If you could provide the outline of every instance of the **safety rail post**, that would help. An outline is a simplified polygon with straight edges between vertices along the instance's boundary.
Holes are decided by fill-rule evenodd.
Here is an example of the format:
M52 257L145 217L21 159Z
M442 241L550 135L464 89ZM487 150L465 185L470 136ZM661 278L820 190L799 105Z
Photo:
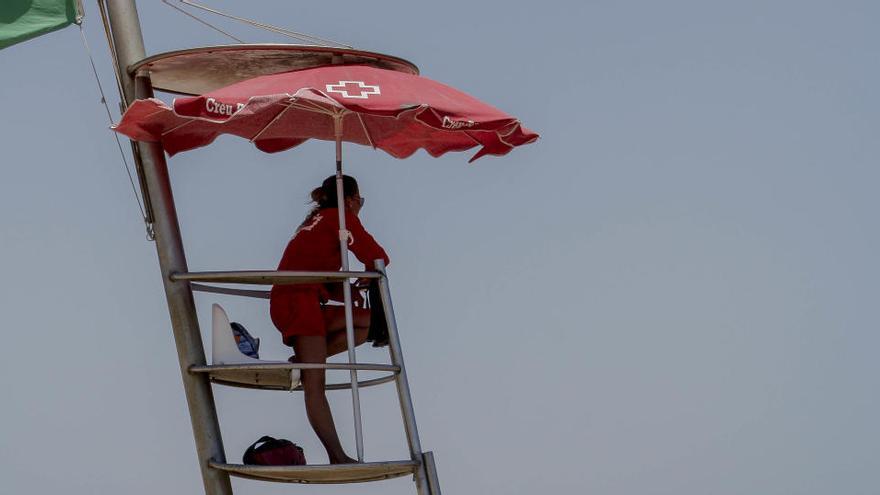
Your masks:
M389 351L392 364L400 368L396 381L400 407L412 461L419 462L414 478L419 495L431 495L422 454L419 437L401 346L390 294L390 289L384 260L379 259L374 261L376 269L382 276L378 279L381 300L383 304L389 335Z
M189 367L206 363L192 292L187 281L173 281L170 276L173 272L187 272L187 265L163 148L159 143L139 143L135 159L142 163L149 199L153 205L156 247L189 411L205 491L207 495L232 495L232 490L228 473L210 468L209 461L225 462L225 454L210 381L207 376L188 373ZM131 104L135 98L152 97L152 88L147 73L135 78L126 68L146 57L135 0L106 0L113 41L117 51L118 73L122 82L126 104Z
M423 453L423 462L427 477L431 495L441 495L441 492L439 484L439 479L433 454L431 451Z
M345 209L342 203L344 196L342 161L342 154L343 114L335 114L334 119L336 163L335 186L338 204L339 239L340 247L342 270L349 271L348 244L350 233L346 228L345 219ZM346 279L342 281L347 348L349 363L356 364L356 348L353 321L353 302L350 281ZM358 385L357 370L351 369L350 374L352 399L353 417L355 431L357 455L358 462L364 462L364 451L361 408Z

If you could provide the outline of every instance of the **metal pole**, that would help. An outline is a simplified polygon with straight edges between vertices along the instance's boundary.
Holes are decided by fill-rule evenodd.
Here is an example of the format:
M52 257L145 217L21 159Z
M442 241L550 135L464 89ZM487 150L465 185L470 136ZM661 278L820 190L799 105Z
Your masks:
M344 114L334 115L334 121L336 148L336 185L339 227L339 235L342 269L344 271L349 271L348 247L349 232L346 228L342 163L342 121ZM364 453L362 423L357 373L353 368L350 372L354 422L356 438L357 457L359 462L364 462ZM352 298L350 282L347 278L342 282L343 288L344 309L349 363L354 364L356 360L355 342L353 324Z
M144 174L154 211L156 245L186 397L189 408L199 462L206 495L232 495L231 486L227 472L209 468L208 461L225 462L225 455L211 387L206 374L188 373L191 365L204 365L206 361L192 294L188 282L171 280L170 275L175 272L187 272L187 266L163 149L159 143L138 143ZM127 66L146 57L135 0L108 0L107 4L113 38L118 54L118 70L128 104L136 97L148 97L153 94L148 75L140 73L136 80L128 73Z
M439 480L434 459L433 452L426 452L422 455L431 495L441 495L441 492L439 484Z
M382 274L379 280L380 297L384 308L389 334L389 350L392 364L398 366L400 370L396 382L400 406L409 447L411 459L419 463L419 467L415 474L415 481L419 495L429 495L430 493L425 467L423 460L419 437L402 351L390 294L390 289L386 273L384 260L378 259L375 263L376 270Z

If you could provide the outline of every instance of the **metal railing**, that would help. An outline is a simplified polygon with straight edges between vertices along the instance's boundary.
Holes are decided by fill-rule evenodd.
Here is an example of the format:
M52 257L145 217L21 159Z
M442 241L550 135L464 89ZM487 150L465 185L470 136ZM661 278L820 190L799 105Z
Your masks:
M355 271L343 272L285 271L252 271L221 271L174 273L170 276L172 281L190 281L192 291L266 299L270 298L270 292L266 290L241 289L202 284L197 282L207 282L233 284L264 285L289 285L338 282L355 278L377 279L382 275L377 272L369 271L359 272Z
M367 271L271 271L248 270L244 271L177 272L171 273L170 280L176 282L181 281L265 285L288 285L322 283L341 282L346 280L359 278L378 279L384 276L379 272Z
M386 373L388 375L367 379L359 379L358 386L362 388L384 384L395 380L401 368L390 364L362 363L353 364L345 363L253 363L195 366L190 367L189 372L194 373L206 373L212 382L217 384L235 387L268 390L289 391L303 391L302 386L295 383L286 383L290 378L289 371L297 369L353 370ZM347 390L351 388L351 382L334 382L325 384L325 390ZM279 383L281 376L285 376L283 382ZM243 379L242 374L248 377Z

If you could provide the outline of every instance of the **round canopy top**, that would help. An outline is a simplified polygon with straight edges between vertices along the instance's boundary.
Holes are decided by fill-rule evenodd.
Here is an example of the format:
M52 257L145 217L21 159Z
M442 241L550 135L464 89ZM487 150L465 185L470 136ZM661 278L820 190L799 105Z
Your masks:
M154 89L167 92L188 95L200 95L253 77L334 64L362 64L412 74L420 73L416 65L404 59L383 54L346 48L283 44L240 44L202 47L163 53L151 56L128 67L129 73L134 74L143 69L149 71Z

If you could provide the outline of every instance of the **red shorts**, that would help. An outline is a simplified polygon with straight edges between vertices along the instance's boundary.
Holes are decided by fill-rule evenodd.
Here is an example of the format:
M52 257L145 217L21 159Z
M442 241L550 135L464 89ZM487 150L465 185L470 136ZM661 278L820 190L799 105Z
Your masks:
M283 340L286 345L292 346L294 336L326 336L326 325L321 304L321 292L317 289L298 289L283 292L270 300L270 313L273 323L282 334Z

